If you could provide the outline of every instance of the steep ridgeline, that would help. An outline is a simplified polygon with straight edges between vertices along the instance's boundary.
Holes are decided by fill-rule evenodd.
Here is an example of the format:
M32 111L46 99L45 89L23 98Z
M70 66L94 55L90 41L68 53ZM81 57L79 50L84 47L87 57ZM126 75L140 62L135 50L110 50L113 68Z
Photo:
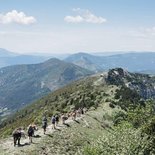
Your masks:
M107 83L112 84L119 86L121 86L119 85L125 86L131 89L131 90L135 90L139 95L145 99L151 98L155 99L155 77L147 75L148 74L131 73L127 71L122 69L123 68L115 68L117 69L112 69L108 72L107 77L106 79Z
M99 71L103 71L103 69L101 65L103 61L102 61L101 57L95 56L96 55L92 55L85 53L76 53L78 54L74 54L69 56L65 59L66 62L70 62L79 66L87 69L93 71L97 72Z
M57 89L69 83L70 82L86 76L92 74L92 72L77 66L73 64L67 63L54 58L51 59L43 63L30 65L19 65L2 68L0 70L0 107L1 109L5 109L7 108L12 110L16 110L37 99L38 99L52 91Z
M132 72L136 72L149 73L154 74L155 72L155 67L154 69L155 63L155 52L147 52L145 53L127 53L114 55L108 56L100 56L92 55L85 53L79 53L71 55L67 58L66 57L65 61L73 63L89 70L98 72L99 71L103 71L108 70L114 68L120 67Z

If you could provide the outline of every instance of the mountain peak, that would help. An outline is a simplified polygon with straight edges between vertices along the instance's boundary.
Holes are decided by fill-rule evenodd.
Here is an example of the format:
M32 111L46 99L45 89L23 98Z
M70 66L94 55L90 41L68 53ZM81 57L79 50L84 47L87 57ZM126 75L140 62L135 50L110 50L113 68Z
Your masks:
M63 62L57 58L51 58L42 63L48 63L59 62Z
M123 78L130 75L128 71L123 69L124 68L117 68L109 70L109 72L108 73L115 76L119 76Z
M112 69L108 72L106 77L105 78L106 82L109 84L116 85L122 87L127 87L131 89L131 90L135 90L139 93L141 97L146 99L149 98L155 98L155 78L148 75L147 74L131 73L121 68L115 68L117 69Z
M114 69L110 69L108 72L107 76L106 81L111 84L118 85L124 84L126 79L130 79L127 77L131 77L131 74L127 71L121 68L116 68Z
M87 57L85 58L93 56L92 55L87 53L81 52L80 52L78 53L73 54L66 58L66 60L71 60L69 61L73 60L72 61L76 59L80 59L82 57Z

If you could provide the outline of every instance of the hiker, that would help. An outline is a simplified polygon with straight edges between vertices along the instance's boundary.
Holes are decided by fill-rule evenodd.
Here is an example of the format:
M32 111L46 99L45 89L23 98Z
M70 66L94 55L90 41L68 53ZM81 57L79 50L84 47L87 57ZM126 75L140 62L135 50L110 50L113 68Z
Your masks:
M36 126L33 122L32 127L34 131L37 131L38 130L37 125ZM34 132L32 136L35 136Z
M22 133L21 132L21 128L18 128L14 130L12 134L13 135L14 145L15 147L17 142L19 147L21 144L20 145L20 141Z
M56 129L55 128L56 119L55 116L52 116L51 121L52 125L52 129Z
M58 126L59 120L59 115L57 115L59 114L55 115L55 125Z
M28 131L29 143L32 143L32 137L34 134L34 128L32 124L30 124L28 128Z
M42 126L44 134L45 134L47 126L47 119L45 115L42 120Z
M65 124L65 121L69 118L64 115L66 114L62 114L61 116L62 124Z
M88 110L85 106L83 109L84 115Z
M84 112L83 108L81 108L81 109L81 113L83 116Z
M68 114L67 112L67 116L68 118L71 117L72 113L73 112L69 112Z
M77 110L73 111L72 116L72 120L74 120L75 122L76 116L76 111Z
M76 111L77 117L79 117L81 116L81 108L80 108Z

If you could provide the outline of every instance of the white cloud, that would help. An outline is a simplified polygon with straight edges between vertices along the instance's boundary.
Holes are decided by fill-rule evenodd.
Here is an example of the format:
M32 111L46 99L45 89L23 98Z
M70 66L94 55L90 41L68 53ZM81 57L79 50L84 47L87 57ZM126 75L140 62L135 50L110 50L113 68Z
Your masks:
M88 23L101 24L106 22L107 20L105 18L98 16L95 15L88 10L83 10L79 8L73 8L72 12L73 11L78 13L78 15L72 16L67 16L63 19L67 22L72 23L81 23L83 22Z
M36 19L32 16L26 16L24 12L19 12L15 10L12 10L12 11L5 14L0 14L0 24L7 24L14 23L26 25L32 24L36 22Z
M71 16L67 16L63 19L67 22L76 23L80 23L84 21L83 17L82 17L78 15L79 16L73 16L75 17Z

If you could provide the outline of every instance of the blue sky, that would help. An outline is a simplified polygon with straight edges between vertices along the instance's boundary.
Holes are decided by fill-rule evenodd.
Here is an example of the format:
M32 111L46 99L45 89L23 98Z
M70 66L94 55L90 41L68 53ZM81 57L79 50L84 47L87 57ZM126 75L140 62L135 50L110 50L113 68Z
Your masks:
M155 4L154 0L78 0L79 1L71 0L0 0L0 47L3 48L20 53L33 53L37 52L56 53L97 52L122 51L155 51L155 10L154 12Z

